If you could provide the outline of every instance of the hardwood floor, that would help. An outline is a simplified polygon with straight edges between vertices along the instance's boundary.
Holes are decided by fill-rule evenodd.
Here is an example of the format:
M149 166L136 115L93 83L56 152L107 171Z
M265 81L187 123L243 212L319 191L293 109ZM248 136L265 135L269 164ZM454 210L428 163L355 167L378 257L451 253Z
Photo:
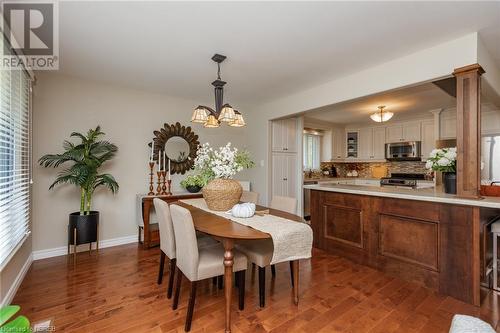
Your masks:
M385 332L448 332L451 319L454 313L468 314L480 317L490 323L499 333L499 296L489 291L484 291L482 307L475 307L448 297L441 296L421 286L388 276L372 269L326 253L320 250L315 250L311 261L301 261L300 278L300 302L298 307L294 305L288 263L278 264L276 280L271 280L271 274L267 274L266 307L260 310L258 295L258 274L249 269L247 274L245 310L237 311L237 293L233 292L233 332ZM98 256L79 253L77 268L64 256L34 262L13 301L22 307L22 313L33 322L52 319L56 332L183 332L189 291L188 284L184 282L178 310L172 311L171 301L166 298L166 277L159 287L156 282L160 255L158 248L144 250L135 243L101 250ZM191 332L222 332L224 327L224 292L211 285L211 281L204 281L199 286Z

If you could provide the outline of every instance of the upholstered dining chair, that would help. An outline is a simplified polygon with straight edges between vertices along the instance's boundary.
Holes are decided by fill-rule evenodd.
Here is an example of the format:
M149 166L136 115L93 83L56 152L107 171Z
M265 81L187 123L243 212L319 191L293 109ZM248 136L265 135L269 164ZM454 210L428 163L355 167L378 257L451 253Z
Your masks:
M265 307L265 270L267 266L269 266L272 259L274 249L272 239L264 239L266 240L250 241L245 241L239 242L236 246L237 249L244 253L252 264L258 266L259 284L259 301L260 307ZM273 196L271 201L270 208L290 213L295 215L297 200L294 198L277 196ZM290 262L291 285L294 285L292 262ZM274 278L276 274L275 265L271 265L271 273Z
M161 199L155 198L153 201L158 219L158 223L160 238L160 263L157 283L162 284L164 271L165 257L169 257L169 280L167 290L167 298L170 299L172 295L173 289L174 278L176 267L176 245L169 204ZM216 244L218 243L210 237L201 234L197 239L201 246L208 246Z
M257 192L247 191L243 191L240 200L242 202L247 202L257 204L258 202L259 197L259 193Z
M177 272L175 291L173 303L173 310L177 309L178 306L182 276L183 274L191 283L191 288L185 325L185 332L190 331L195 302L197 285L198 281L215 277L224 274L224 249L221 244L217 244L199 248L191 214L186 208L173 204L170 206L176 242L177 266ZM243 311L244 305L245 279L245 273L247 266L247 258L240 252L234 250L234 257L233 272L236 272L239 292L239 309Z

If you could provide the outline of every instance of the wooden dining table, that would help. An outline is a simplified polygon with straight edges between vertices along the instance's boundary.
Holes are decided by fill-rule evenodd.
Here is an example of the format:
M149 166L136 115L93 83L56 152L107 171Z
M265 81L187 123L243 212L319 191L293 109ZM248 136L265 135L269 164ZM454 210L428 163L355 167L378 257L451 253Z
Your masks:
M224 273L225 311L225 332L231 332L231 314L233 275L233 250L235 242L239 240L253 240L270 239L271 235L228 219L195 207L182 202L176 202L175 204L184 207L190 211L193 219L195 230L206 234L221 242L225 250L223 263L225 268ZM284 218L289 220L293 223L302 221L301 217L289 213L261 206L257 206L256 210L261 211L268 210L268 214ZM293 288L294 302L298 305L299 297L299 260L292 261L294 283Z

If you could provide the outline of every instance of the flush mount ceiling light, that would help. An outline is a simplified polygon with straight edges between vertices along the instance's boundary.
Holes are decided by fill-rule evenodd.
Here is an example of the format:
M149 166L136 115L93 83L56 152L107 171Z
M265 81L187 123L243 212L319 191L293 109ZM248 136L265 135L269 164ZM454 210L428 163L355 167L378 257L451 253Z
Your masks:
M385 122L389 120L393 117L394 114L392 112L386 111L383 109L387 106L378 106L379 111L378 111L370 116L371 119L376 122Z
M233 109L230 104L223 104L223 88L226 82L221 80L220 73L220 65L227 57L216 53L212 58L213 61L217 63L218 68L217 75L217 79L211 83L214 87L215 99L215 110L209 107L201 105L194 110L192 115L191 122L197 123L201 123L208 128L218 128L222 122L224 122L233 127L241 127L245 126L245 122L241 113Z

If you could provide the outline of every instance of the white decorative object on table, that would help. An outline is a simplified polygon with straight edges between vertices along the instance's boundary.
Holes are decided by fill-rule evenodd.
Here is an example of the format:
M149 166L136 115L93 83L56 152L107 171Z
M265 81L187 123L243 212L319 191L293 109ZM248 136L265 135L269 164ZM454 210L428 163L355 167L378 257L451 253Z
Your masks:
M232 216L237 217L243 218L247 218L251 217L255 214L256 206L254 203L241 203L243 204L238 204L234 205L231 211Z

